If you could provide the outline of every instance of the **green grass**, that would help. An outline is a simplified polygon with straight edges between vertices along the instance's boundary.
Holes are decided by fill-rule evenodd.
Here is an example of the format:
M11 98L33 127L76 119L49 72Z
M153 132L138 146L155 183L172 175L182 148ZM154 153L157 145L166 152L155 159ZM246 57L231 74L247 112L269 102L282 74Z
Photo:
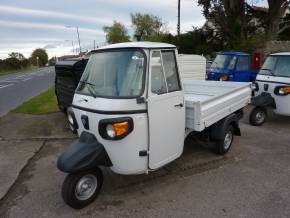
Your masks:
M54 87L53 87L48 90L35 97L24 103L20 106L12 111L18 113L33 114L42 114L51 113L59 111L59 109L57 103L57 99L55 94Z
M5 75L16 73L28 71L39 68L35 66L30 66L28 67L15 70L1 70L0 68L0 76Z

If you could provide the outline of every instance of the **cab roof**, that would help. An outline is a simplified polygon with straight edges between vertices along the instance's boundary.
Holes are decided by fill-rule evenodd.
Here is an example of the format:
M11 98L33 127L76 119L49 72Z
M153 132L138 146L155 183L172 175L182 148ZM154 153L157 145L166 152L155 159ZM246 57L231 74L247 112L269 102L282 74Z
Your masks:
M290 56L290 52L282 52L278 53L274 53L269 55L272 56L277 56L275 55L280 56L285 56L283 55L288 56Z
M250 55L248 53L242 52L221 52L221 54L228 55Z
M150 42L146 42L140 41L142 42L134 42L118 43L105 46L99 48L92 51L92 52L100 50L112 49L125 48L147 48L145 49L169 48L175 49L177 47L174 45L166 43Z

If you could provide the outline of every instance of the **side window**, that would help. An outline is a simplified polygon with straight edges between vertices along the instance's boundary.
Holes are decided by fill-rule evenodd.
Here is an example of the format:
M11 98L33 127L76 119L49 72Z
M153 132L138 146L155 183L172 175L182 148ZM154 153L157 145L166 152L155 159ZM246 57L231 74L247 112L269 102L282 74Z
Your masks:
M162 61L160 51L155 51L152 53L151 62L151 92L157 94L162 94L167 92L166 82L165 81L163 69L162 65Z
M290 56L281 56L276 59L278 60L274 71L274 75L279 76L286 77L290 77Z
M236 62L237 58L235 55L231 60L229 64L228 70L229 69L230 70L234 70L234 69Z
M240 56L238 60L237 66L236 69L238 71L245 71L249 70L249 57L247 56Z
M167 86L168 88L168 92L171 92L181 90L181 89L179 81L177 68L174 51L162 51L162 55L163 65L165 73Z

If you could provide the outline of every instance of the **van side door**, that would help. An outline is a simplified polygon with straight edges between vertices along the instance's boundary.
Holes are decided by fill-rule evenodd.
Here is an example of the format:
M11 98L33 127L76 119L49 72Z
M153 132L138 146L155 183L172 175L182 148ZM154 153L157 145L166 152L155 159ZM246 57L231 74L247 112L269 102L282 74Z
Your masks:
M149 81L148 94L148 107L149 129L149 169L156 169L172 161L180 156L183 151L185 128L185 107L184 96L176 59L177 55L177 51L173 50L152 50L150 53Z

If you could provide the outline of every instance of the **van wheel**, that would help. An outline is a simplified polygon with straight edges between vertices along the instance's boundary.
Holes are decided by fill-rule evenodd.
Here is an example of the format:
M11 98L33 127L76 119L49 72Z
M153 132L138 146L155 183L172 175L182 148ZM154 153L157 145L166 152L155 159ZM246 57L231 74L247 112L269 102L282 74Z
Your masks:
M267 112L266 108L262 107L257 107L255 108L254 108L250 114L249 121L251 125L256 126L261 126L267 119Z
M85 207L94 201L98 195L101 189L103 182L103 176L101 170L98 168L96 168L91 170L83 172L76 173L70 174L66 177L62 186L62 197L65 203L71 207L75 209L80 209Z
M234 129L232 125L229 125L224 133L223 138L222 140L216 140L215 143L215 153L222 155L226 154L230 149L234 139Z

